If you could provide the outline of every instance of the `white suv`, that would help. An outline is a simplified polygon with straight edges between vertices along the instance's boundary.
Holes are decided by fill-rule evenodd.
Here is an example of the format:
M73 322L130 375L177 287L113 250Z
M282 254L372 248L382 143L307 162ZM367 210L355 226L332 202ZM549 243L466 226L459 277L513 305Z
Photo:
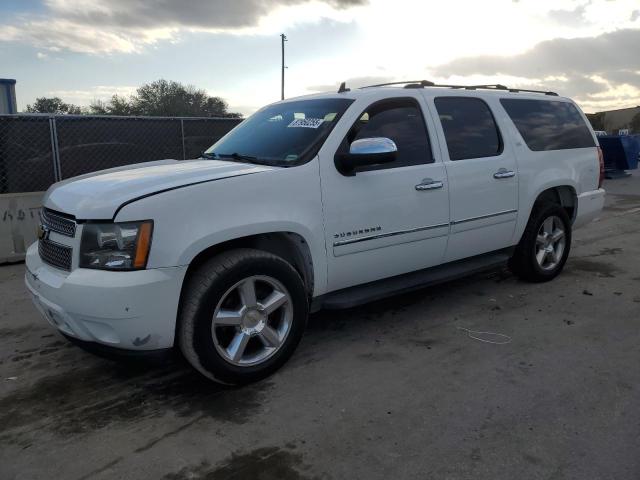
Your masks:
M68 338L88 347L123 353L153 353L178 346L190 363L206 377L229 384L251 382L272 373L290 357L303 334L308 313L323 308L344 308L491 267L507 260L516 276L535 282L551 280L561 271L569 253L572 229L592 220L603 209L602 162L597 139L580 109L570 100L551 93L515 90L500 86L443 86L424 81L365 88L301 97L269 105L241 123L196 160L167 160L96 172L53 185L45 195L39 241L30 247L26 260L26 283L41 313Z

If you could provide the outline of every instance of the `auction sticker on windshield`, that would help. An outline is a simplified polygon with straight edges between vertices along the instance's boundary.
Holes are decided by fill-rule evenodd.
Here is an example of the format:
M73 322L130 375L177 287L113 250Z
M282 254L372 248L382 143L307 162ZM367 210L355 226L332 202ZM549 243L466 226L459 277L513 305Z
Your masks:
M324 119L312 118L307 118L303 119L296 119L291 122L288 126L288 128L312 128L316 129L323 123Z

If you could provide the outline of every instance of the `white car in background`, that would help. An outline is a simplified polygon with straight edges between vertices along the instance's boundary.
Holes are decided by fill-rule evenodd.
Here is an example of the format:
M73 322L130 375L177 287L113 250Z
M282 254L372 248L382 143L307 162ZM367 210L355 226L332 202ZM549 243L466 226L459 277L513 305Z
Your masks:
M191 364L206 377L229 384L247 383L270 375L290 357L302 337L310 310L349 307L507 262L518 277L535 282L551 280L561 271L569 253L572 230L597 217L604 203L602 158L595 135L581 110L570 100L551 93L510 90L502 86L438 86L422 81L349 90L290 99L267 106L237 126L196 160L154 162L97 172L58 183L45 193L40 240L28 249L26 283L40 312L65 336L82 345L120 353L149 354L178 346Z

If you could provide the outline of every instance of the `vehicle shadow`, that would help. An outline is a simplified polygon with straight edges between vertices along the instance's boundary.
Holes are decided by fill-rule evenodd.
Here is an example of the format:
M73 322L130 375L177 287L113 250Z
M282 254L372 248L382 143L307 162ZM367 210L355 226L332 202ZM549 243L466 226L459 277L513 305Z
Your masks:
M431 300L459 301L461 288L472 289L474 296L481 297L490 295L481 289L475 288L488 279L498 283L509 279L516 282L515 278L506 267L489 270L440 284L420 288L413 291L396 295L359 306L341 310L322 310L310 315L307 327L307 335L313 336L322 332L336 330L358 330L363 322L368 323L375 322L386 316L401 314L423 302Z
M135 422L164 416L168 414L189 419L206 417L233 424L243 424L261 409L274 383L273 378L242 387L230 387L213 383L191 368L179 354L174 354L161 364L142 362L138 360L118 361L96 357L76 347L61 349L46 356L46 364L38 364L40 378L31 363L25 363L19 386L0 397L0 443L15 444L26 448L36 441L43 429L58 436L68 437L99 430L114 424ZM502 270L473 276L399 295L354 308L337 311L321 311L310 316L305 338L293 360L304 362L305 349L312 355L313 344L325 341L335 341L335 330L350 336L360 335L363 325L376 327L385 323L387 315L394 315L401 319L403 312L431 299L442 299L446 302L458 301L461 288L471 289L477 295L484 295L476 286L490 278L497 282L510 277ZM30 381L30 367L37 379ZM36 357L43 352L33 351ZM47 373L42 378L42 368Z

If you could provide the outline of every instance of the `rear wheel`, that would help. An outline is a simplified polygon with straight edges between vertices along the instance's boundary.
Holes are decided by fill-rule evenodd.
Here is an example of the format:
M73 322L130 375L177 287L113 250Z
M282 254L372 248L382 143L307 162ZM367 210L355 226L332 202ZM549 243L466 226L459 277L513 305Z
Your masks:
M181 350L189 362L208 378L227 384L238 384L256 381L269 375L279 368L291 355L299 342L305 328L308 309L307 297L303 282L295 269L282 258L257 250L243 249L226 252L209 260L191 275L185 286L180 317L179 339Z
M529 221L521 239L509 263L510 269L519 277L530 282L541 282L548 281L556 277L562 270L569 254L571 239L571 222L564 208L556 203L544 202L535 205Z

